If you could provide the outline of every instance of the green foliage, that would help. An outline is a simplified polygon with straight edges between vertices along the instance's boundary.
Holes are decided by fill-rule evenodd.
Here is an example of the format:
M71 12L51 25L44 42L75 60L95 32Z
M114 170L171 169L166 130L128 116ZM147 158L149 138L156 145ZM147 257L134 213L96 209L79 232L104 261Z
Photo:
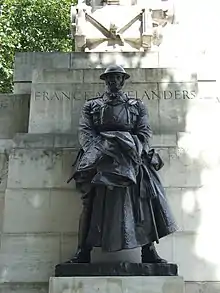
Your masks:
M68 36L70 33L70 5L77 1L69 0L4 0L2 4L2 14L0 17L0 92L8 92L12 91L12 83L13 65L15 52L40 51L46 52L59 51L67 52L72 50L72 40Z

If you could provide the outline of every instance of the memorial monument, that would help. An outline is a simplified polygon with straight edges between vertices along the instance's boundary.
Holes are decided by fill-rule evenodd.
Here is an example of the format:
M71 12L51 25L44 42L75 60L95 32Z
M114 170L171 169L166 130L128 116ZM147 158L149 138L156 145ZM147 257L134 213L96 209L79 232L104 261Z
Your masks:
M16 53L14 71L14 94L0 94L0 291L7 293L48 293L48 280L50 293L87 293L108 292L133 293L138 292L171 293L197 293L219 292L219 277L218 240L212 230L217 231L219 199L218 192L219 153L218 124L220 113L219 94L217 90L216 74L213 70L216 62L212 63L207 52L196 40L200 33L204 44L211 37L212 29L208 30L207 14L201 17L201 0L199 6L181 1L182 6L174 10L171 1L109 1L80 1L76 7L72 7L71 18L72 37L76 44L76 52L30 52ZM123 233L111 233L117 225L111 225L105 236L105 244L117 244L111 252L103 252L99 245L100 235L96 225L100 220L96 217L89 221L97 236L94 240L90 230L87 238L94 247L83 263L78 262L78 242L78 235L83 241L84 233L80 234L78 225L82 208L81 191L89 191L89 185L82 184L79 170L85 157L78 140L78 125L82 109L87 105L98 105L104 111L90 113L98 124L102 116L104 122L113 108L122 114L114 116L128 119L122 127L132 124L139 109L146 108L149 114L146 125L150 125L153 133L149 149L147 145L142 158L146 162L141 164L134 145L139 139L134 133L114 129L107 133L103 129L103 139L110 148L108 155L110 161L115 160L114 164L100 165L101 172L116 170L122 172L118 157L129 166L129 178L123 176L123 183L128 184L134 180L138 168L145 173L143 185L161 175L159 185L162 191L158 198L166 193L167 203L162 211L171 208L179 230L161 238L157 214L150 213L158 207L154 198L146 201L152 234L149 243L154 242L158 257L141 257L141 247L148 243L140 238L136 249L135 237L126 238L122 246L127 245L129 249L114 250L121 246ZM102 98L105 82L100 77L110 65L121 65L124 78L129 76L119 94L122 104L102 108L102 101L108 101L106 94ZM141 221L146 215L141 208L144 197L140 201L133 197L130 206L139 229ZM107 199L110 204L115 204L113 191L123 187L107 188L100 186L113 196ZM122 217L127 210L113 211L108 208L113 224L116 213ZM117 138L123 153L114 152L117 139L110 136L120 132ZM127 216L122 229L137 226L127 222ZM167 234L173 231L174 226L165 226ZM182 12L181 22L176 15L176 11ZM84 198L85 208L92 207ZM137 235L148 235L147 229ZM159 171L155 171L161 164L163 160L164 165ZM67 179L73 176L72 180L67 185ZM109 177L96 178L96 180L108 179ZM110 179L117 182L118 176ZM141 150L144 144L137 144ZM155 216L156 229L152 215ZM128 109L124 109L122 105L127 105ZM91 154L98 155L98 150Z

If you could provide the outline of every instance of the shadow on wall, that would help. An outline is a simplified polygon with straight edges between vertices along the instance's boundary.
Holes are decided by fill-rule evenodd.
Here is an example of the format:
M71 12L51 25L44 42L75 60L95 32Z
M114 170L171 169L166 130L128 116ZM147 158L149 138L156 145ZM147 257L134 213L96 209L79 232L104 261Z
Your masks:
M220 190L218 182L220 171L220 138L218 134L218 129L220 113L220 104L216 92L211 95L207 95L210 88L215 86L214 82L210 84L209 82L199 82L198 93L197 95L198 99L188 104L186 119L186 132L178 139L178 146L185 152L192 164L199 164L200 187L185 195L182 202L183 215L189 218L191 227L195 234L188 236L188 244L191 251L190 255L189 263L193 278L192 280L201 281L219 281L220 275L220 259L218 251L220 242L220 239L217 233L219 220L219 196ZM209 291L208 290L208 285L204 285L205 290L211 292L219 292L219 285L210 283ZM187 267L184 269L187 271Z

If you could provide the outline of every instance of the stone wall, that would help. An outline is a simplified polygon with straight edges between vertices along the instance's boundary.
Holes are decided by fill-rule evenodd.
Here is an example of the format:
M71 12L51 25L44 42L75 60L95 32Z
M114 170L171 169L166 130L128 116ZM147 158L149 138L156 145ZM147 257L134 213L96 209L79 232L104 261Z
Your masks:
M17 53L15 64L15 95L30 97L30 114L23 108L16 112L25 113L25 124L19 124L14 112L10 110L11 115L9 120L4 120L5 127L0 127L3 135L7 134L8 139L0 140L2 147L0 166L4 166L6 176L2 188L2 225L0 259L1 292L12 290L20 292L45 292L49 277L53 275L55 264L68 259L74 251L77 244L78 219L81 206L80 197L72 183L68 185L66 181L71 173L71 164L78 148L76 132L81 105L87 98L104 89L98 77L107 65L114 62L124 65L132 77L125 87L131 96L141 98L147 105L152 126L155 134L152 144L160 153L165 162L161 174L170 204L180 228L177 233L161 240L158 249L162 256L179 264L180 272L186 282L186 292L195 293L199 291L207 293L219 290L218 260L215 256L218 252L218 244L211 232L218 230L218 221L211 220L213 210L217 219L218 188L214 179L218 171L218 152L219 142L216 135L220 109L215 77L211 71L192 68L184 68L173 69L170 61L166 63L158 52L146 55L129 53L100 54L68 53ZM213 244L211 252L205 248L210 244L210 238ZM13 121L13 130L9 133L10 126L7 121ZM28 132L27 134L13 135L17 132ZM8 113L5 109L2 113L7 117ZM9 158L9 165L5 165Z
M17 133L23 133L27 132L28 128L29 114L29 109L30 95L26 94L0 94L0 139L11 138Z
M8 170L8 156L9 158L8 150L10 143L8 140L4 140L0 139L0 235L2 235L3 221L4 215L5 197L5 192L7 184Z
M81 108L85 100L89 99L103 93L104 87L104 83L98 78L104 69L79 69L75 70L71 69L52 69L50 70L34 70L32 80L31 103L30 110L29 133L52 133L56 132L67 133L76 133ZM126 83L125 90L131 98L139 98L146 104L149 114L151 127L156 134L160 133L167 134L174 133L185 130L185 120L187 108L189 104L197 100L198 83L196 73L185 70L180 71L172 69L142 69L126 69L131 77Z

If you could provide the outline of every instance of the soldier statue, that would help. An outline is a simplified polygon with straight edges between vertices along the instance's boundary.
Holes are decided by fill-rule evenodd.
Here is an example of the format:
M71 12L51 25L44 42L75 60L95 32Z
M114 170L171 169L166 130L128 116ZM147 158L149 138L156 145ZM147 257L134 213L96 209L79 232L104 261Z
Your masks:
M81 148L75 161L73 175L69 180L74 179L76 183L76 188L82 192L83 210L79 222L78 249L74 256L68 263L89 263L92 247L101 247L103 251L112 252L141 247L143 263L167 263L157 254L154 244L161 238L176 231L177 227L171 213L158 172L163 167L163 162L158 153L148 145L152 135L147 110L145 106L141 100L132 98L122 91L125 81L131 76L120 66L111 64L99 78L105 81L106 87L104 94L86 101L83 107L79 125L79 141Z

